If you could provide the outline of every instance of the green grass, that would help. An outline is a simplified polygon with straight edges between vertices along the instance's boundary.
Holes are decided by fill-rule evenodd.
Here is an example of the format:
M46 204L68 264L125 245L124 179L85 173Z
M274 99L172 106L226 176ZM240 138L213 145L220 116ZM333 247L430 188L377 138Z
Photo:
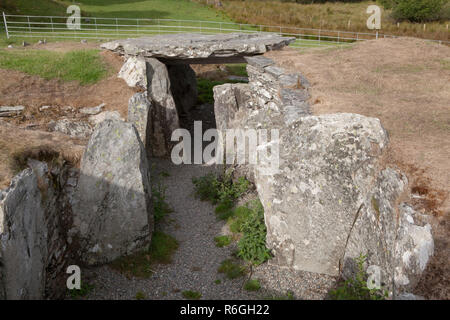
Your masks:
M248 291L258 291L261 287L259 280L255 279L250 279L252 280L248 280L244 285L244 289Z
M235 279L242 276L246 274L246 268L238 263L234 261L231 259L225 259L221 264L218 269L219 274L220 273L224 273L229 279Z
M218 236L214 238L214 240L216 244L217 247L221 247L228 246L231 242L231 237L226 235L222 236Z
M144 250L131 255L125 256L117 259L111 263L111 267L129 277L148 278L153 274L152 265L156 263L166 264L171 263L173 253L178 249L178 243L175 238L160 231L155 231L153 235L151 244L149 250Z
M70 297L73 299L80 299L87 296L94 288L94 287L95 286L85 282L81 282L81 286L80 289L75 289L69 290Z
M137 299L135 300L143 300L147 299L147 296L142 291L138 291L136 294L135 298Z
M0 11L3 11L8 14L23 15L42 15L47 16L51 15L56 16L66 16L66 5L61 3L57 1L43 0L2 0L0 4Z
M201 298L202 296L203 295L199 292L188 290L187 291L183 291L182 294L185 299L193 300L197 300Z
M93 84L106 77L109 71L107 65L100 56L98 50L90 49L92 50L78 50L65 53L45 51L46 50L19 50L0 50L0 69L17 70L32 75L36 75L46 79L59 79L65 81L78 81L82 85Z

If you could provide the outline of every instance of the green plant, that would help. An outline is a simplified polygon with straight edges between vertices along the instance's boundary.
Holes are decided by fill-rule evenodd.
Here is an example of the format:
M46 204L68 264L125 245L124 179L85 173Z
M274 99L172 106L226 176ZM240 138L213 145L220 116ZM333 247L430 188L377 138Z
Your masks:
M79 299L88 295L94 289L94 285L84 282L81 282L81 284L80 289L73 289L69 290L69 293L72 299Z
M222 236L218 236L214 238L214 240L216 244L217 247L221 247L228 246L231 242L231 237L226 235Z
M336 300L384 300L387 295L387 291L383 291L382 289L369 289L367 285L367 275L364 269L364 264L366 260L366 255L360 254L359 257L354 259L357 266L357 272L353 278L349 278L345 280L342 284L335 289L330 291L329 294L330 298Z
M421 22L437 20L441 18L449 18L447 17L442 17L442 13L446 5L448 5L448 0L378 0L386 9L392 9L392 16L397 20L407 20L413 22Z
M21 71L33 75L37 75L45 79L60 79L64 81L77 81L82 85L93 84L104 78L108 73L108 67L99 54L99 50L80 50L70 51L65 53L42 50L23 50L19 51L15 50L12 51L0 50L0 68Z
M289 291L284 295L274 295L265 297L265 300L294 300L295 298L293 293Z
M148 278L153 274L152 264L159 263L166 264L171 263L173 254L178 247L178 243L175 238L160 231L154 231L151 244L148 250L144 250L127 256L121 257L111 263L112 268L126 275L127 277Z
M233 261L232 259L225 259L221 264L218 269L219 274L220 273L224 273L229 279L234 279L243 276L246 272L246 268Z
M248 291L258 291L261 287L260 282L256 279L251 279L246 282L244 286L244 289Z
M216 285L221 284L221 280L219 279L215 280L214 282Z
M143 300L147 299L146 295L142 291L138 291L136 294L135 298L137 299L135 300Z
M162 184L161 177L164 175L161 173L156 181L155 185L152 186L152 190L153 210L155 222L159 222L169 213L173 211L170 207L166 200L166 187Z
M188 290L187 291L183 291L182 294L185 299L197 300L201 298L202 296L203 295L199 292Z
M250 211L248 211L239 228L243 235L238 244L238 256L243 259L255 265L258 265L266 261L271 258L270 250L266 246L266 228L264 220L264 210L260 200L254 200L249 207Z
M248 189L251 183L243 177L239 177L236 181L233 181L231 172L226 172L221 176L217 176L211 173L199 178L193 178L193 183L195 187L195 195L202 200L207 200L217 205L215 211L218 215L218 218L225 220L229 218L232 214L232 209L236 200L244 194Z

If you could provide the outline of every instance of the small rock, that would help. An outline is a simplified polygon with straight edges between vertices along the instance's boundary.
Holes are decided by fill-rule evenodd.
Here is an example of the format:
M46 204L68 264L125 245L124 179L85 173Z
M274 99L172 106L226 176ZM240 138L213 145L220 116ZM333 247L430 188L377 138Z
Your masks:
M79 112L84 114L91 115L95 115L101 112L103 108L106 104L104 103L101 104L95 107L88 108L88 107L80 109L79 108Z
M45 110L47 110L51 108L55 108L53 106L49 106L45 105L43 107L42 105L39 109L40 113L41 112Z
M24 41L23 41L22 45L24 46L22 47L29 46L30 44Z
M40 46L42 44L46 44L46 39L42 40L39 40L38 43Z
M0 117L7 117L16 116L21 114L25 108L24 106L1 106L0 109Z
M12 49L14 47L12 45L8 45L7 48Z
M81 121L77 121L66 119L62 119L56 121L52 120L48 125L48 130L52 132L53 131L57 131L68 135L73 137L80 138L88 138L92 132L92 128L89 123Z
M96 125L106 120L124 120L117 111L105 111L95 115L91 116L87 119L92 123L90 124Z
M66 106L62 108L63 111L68 112L73 112L74 110L75 109L71 106Z
M86 44L87 42L88 41L84 39L80 41L82 42L80 43Z

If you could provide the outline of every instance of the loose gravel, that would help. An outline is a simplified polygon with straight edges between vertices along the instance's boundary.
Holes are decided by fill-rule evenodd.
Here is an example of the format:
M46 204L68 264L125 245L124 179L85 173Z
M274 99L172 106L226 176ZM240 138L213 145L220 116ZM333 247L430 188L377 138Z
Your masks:
M228 279L217 271L222 261L229 258L236 248L236 243L226 247L220 248L215 246L214 237L227 233L227 228L224 221L217 220L213 205L195 198L192 178L202 176L210 172L216 172L221 169L213 166L193 165L174 165L168 160L152 159L156 170L166 172L170 176L162 178L166 189L166 200L173 210L159 225L160 230L175 237L179 243L179 248L175 253L171 264L154 266L154 274L148 279L130 279L108 266L103 266L85 271L85 279L95 287L86 298L91 299L135 299L138 292L143 293L147 299L183 299L182 292L188 290L200 292L203 299L280 299L290 297L301 299L324 299L328 291L335 283L335 278L311 273L294 271L273 266L266 263L253 269L251 278L260 280L262 287L258 292L248 292L242 288L248 276L232 280ZM219 284L215 284L216 280L221 280Z

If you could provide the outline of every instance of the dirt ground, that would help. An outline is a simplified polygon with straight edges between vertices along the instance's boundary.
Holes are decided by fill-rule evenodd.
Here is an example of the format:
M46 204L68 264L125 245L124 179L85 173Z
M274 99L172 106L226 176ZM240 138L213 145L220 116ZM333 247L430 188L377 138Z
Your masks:
M350 48L318 50L300 53L288 47L280 52L270 52L266 54L282 66L302 73L312 84L312 109L314 114L323 114L341 112L356 113L379 118L382 124L387 129L390 138L389 165L397 166L407 174L416 207L424 213L433 214L433 232L435 240L435 253L417 289L418 293L430 299L450 299L450 248L448 238L450 234L450 73L450 48L415 39L384 39L360 43Z

